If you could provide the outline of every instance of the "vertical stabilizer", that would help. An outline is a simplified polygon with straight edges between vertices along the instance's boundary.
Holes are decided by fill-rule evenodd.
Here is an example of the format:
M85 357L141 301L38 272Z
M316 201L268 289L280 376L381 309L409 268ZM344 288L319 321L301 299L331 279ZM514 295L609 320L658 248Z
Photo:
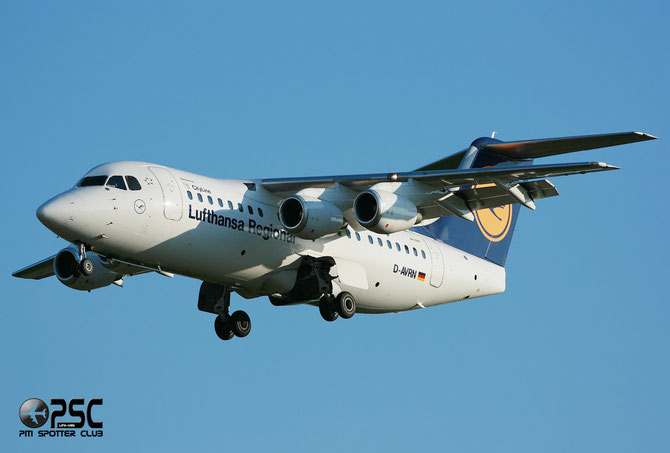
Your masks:
M428 225L414 228L415 231L438 240L473 255L486 259L504 267L521 206L516 204L509 204L502 206L474 211L474 221L469 221L454 215L443 217ZM474 141L464 153L458 167L459 169L527 165L532 161L526 159L522 160L512 159L483 149L487 145L503 143L499 140L489 137L483 137Z

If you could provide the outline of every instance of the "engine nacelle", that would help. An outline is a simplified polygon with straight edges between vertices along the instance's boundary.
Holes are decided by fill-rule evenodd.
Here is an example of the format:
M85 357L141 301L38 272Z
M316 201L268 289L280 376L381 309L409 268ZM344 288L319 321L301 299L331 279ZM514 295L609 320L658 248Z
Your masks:
M112 271L107 268L108 264L107 260L92 252L87 252L87 257L93 262L94 266L92 275L88 276L83 275L79 269L79 252L74 248L65 248L58 253L54 260L54 271L56 276L60 282L69 287L78 290L88 291L107 286L111 284L123 276Z
M342 211L332 204L322 200L304 195L300 195L296 194L286 198L281 203L279 209L279 217L280 221L286 230L298 237L306 239L315 239L329 234L333 234L340 230L343 225L344 220Z
M358 194L354 201L354 213L357 220L363 227L380 234L388 234L409 229L414 226L419 218L419 214L415 205L410 201L393 193L385 191L372 189L368 189Z

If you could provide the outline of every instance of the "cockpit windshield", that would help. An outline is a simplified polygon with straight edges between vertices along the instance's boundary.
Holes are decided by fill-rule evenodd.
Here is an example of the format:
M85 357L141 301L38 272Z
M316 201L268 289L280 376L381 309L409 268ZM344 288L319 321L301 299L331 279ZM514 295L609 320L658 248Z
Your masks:
M137 191L142 189L142 186L136 177L129 175L123 176L119 175L107 176L99 175L101 176L87 176L83 178L77 183L76 187L104 186L117 188L119 189Z
M139 190L142 188L138 180L133 176L128 175L126 176L127 184L129 189L134 191Z
M103 186L105 183L108 177L106 176L88 176L88 177L81 178L83 179L78 183L77 187L99 186Z
M110 187L114 187L119 189L126 190L126 186L123 177L119 175L115 175L115 176L110 177L106 185Z

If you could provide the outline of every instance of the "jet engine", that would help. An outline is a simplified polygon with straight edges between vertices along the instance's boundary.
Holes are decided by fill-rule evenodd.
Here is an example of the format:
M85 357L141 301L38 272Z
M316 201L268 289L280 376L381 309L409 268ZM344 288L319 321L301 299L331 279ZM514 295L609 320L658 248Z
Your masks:
M363 227L380 234L388 234L409 229L416 224L420 220L420 216L415 205L410 201L393 193L381 190L369 189L358 194L354 201L354 213L357 220Z
M60 282L69 287L78 290L88 291L107 286L124 276L108 269L108 261L102 257L89 251L86 256L93 262L93 270L91 275L87 276L82 273L79 268L79 252L74 248L65 248L58 253L54 260L54 271L56 276Z
M340 230L344 223L343 212L331 203L315 198L304 195L300 195L296 194L286 198L281 203L279 209L279 217L280 221L286 230L295 235L304 239L315 239L329 234L333 234Z

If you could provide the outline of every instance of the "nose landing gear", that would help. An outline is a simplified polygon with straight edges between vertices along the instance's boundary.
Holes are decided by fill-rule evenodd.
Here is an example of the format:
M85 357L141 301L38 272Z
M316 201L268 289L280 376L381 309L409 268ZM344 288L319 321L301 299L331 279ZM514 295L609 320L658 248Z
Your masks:
M76 243L79 253L79 259L78 270L85 276L91 276L94 271L94 264L92 260L86 257L87 246L90 250L90 246L80 242Z

